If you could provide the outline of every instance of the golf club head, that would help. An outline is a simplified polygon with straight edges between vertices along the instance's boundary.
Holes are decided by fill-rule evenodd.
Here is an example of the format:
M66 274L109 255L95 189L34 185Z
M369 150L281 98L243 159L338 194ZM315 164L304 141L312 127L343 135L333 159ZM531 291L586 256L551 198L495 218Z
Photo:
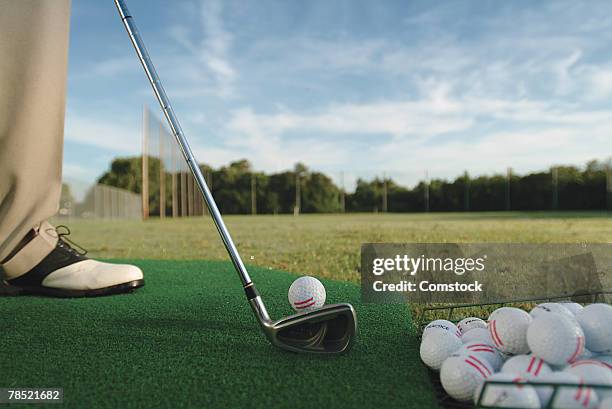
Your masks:
M299 313L276 321L266 320L259 320L267 337L273 345L286 350L301 353L326 354L336 354L348 351L351 347L355 339L357 330L356 315L353 307L349 304L331 304L312 311ZM253 304L253 308L257 311L257 307Z

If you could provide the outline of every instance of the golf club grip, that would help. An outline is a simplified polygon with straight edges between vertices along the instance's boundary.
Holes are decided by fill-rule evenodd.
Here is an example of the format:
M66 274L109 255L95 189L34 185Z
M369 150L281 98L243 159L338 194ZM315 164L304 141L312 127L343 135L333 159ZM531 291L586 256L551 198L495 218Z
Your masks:
M234 243L226 227L219 210L209 189L196 160L169 101L137 28L124 0L114 0L121 19L152 87L166 119L205 201L231 260L244 286L250 284L251 280Z

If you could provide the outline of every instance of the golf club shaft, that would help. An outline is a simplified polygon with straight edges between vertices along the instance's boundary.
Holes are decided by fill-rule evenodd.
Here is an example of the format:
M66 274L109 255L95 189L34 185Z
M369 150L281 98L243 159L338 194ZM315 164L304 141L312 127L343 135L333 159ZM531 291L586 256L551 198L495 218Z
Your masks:
M234 243L227 229L214 199L208 187L197 162L183 133L181 127L150 58L133 19L124 0L114 0L120 16L147 76L174 136L201 192L223 242L235 268L245 288L252 286L251 280Z

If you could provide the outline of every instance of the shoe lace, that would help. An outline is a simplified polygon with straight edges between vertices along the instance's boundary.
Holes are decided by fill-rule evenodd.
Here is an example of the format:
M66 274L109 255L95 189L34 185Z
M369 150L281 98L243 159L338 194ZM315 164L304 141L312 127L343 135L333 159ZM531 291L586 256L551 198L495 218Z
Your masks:
M62 247L71 252L77 254L75 255L83 256L87 254L87 250L81 246L76 243L68 237L71 233L70 229L64 225L59 225L55 227L47 230L48 234L55 234L59 240L58 244Z

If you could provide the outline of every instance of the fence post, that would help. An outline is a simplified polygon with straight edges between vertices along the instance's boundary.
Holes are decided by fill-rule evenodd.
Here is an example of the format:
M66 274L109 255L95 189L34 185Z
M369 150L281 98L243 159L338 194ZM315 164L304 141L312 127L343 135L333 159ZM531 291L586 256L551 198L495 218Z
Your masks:
M467 173L467 169L464 173L464 211L469 211L470 209L470 181L468 171Z
M612 168L609 164L606 168L606 179L607 195L606 199L607 205L607 209L612 212Z
M188 215L187 212L188 212L187 205L187 174L185 171L181 171L180 175L181 181L180 179L181 189L181 217L184 217Z
M148 143L149 135L148 127L149 115L146 103L143 107L143 123L142 158L142 187L141 191L142 201L142 219L146 221L149 217L149 192L148 155Z
M551 168L552 178L552 209L557 211L558 207L558 167L553 167Z
M213 191L212 180L213 177L212 168L206 171L205 172L205 180L211 192ZM208 207L206 205L202 200L201 195L199 195L199 191L198 190L198 195L200 202L202 206L202 215L208 215L209 213Z
M345 196L345 191L344 176L344 172L342 171L340 172L341 186L341 212L344 213L345 213L346 209Z
M187 188L188 194L188 215L192 217L195 213L194 212L194 183L193 178L191 174L189 174L188 177L188 184Z
M256 193L256 179L255 174L253 171L251 174L251 212L252 216L257 214Z
M429 181L428 170L425 170L425 211L427 214L430 210L430 206L429 187Z
M386 173L383 173L383 186L382 205L382 212L386 213L388 210L388 197L387 182Z
M511 200L510 193L511 195L510 185L512 174L512 168L508 166L507 170L506 179L506 189L505 200L506 204L505 207L506 211L512 210L511 209Z
M160 219L164 219L166 211L165 205L166 193L166 184L164 164L164 133L163 124L160 122L158 131L159 141L159 168L160 166L159 175L160 197L160 204L159 215Z
M298 216L300 213L301 202L300 181L300 175L298 171L296 169L295 194L295 201L294 212L294 216Z
M172 181L171 179L172 187L172 217L174 218L178 217L178 188L177 179L178 175L177 174L178 170L177 168L176 143L171 142L171 175Z

